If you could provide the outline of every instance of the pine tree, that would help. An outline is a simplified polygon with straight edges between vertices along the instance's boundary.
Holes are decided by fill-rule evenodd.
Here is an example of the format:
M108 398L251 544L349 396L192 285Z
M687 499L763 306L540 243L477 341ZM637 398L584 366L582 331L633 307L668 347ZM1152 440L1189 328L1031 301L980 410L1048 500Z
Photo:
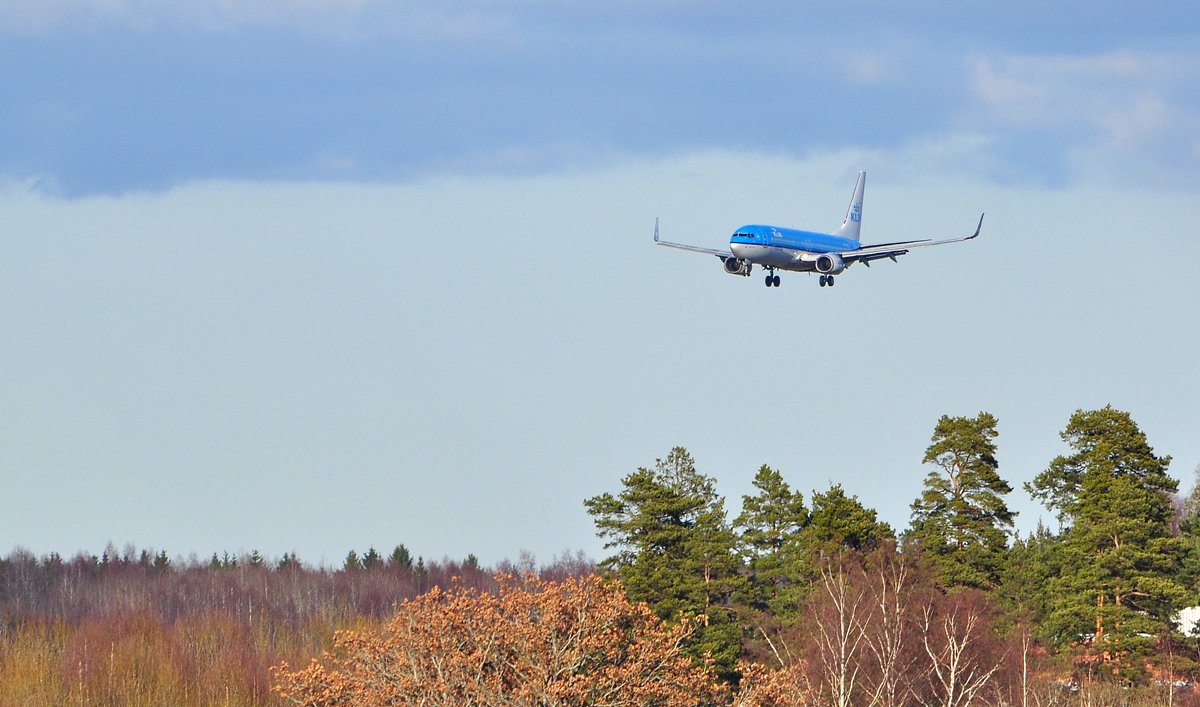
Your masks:
M646 602L658 616L671 622L683 615L705 616L704 625L699 629L690 647L694 656L710 653L724 675L731 676L740 647L740 632L730 607L732 595L741 586L740 565L735 552L736 538L727 521L723 498L716 493L714 480L697 472L692 458L685 448L675 447L665 460L657 460L654 469L640 468L623 479L624 488L617 496L607 493L585 500L585 507L595 520L599 535L607 540L604 548L616 551L599 566L619 575L631 599Z
M410 571L413 567L413 561L411 555L405 546L402 544L396 547L391 554L388 560L388 564L393 568L403 571Z
M1071 522L1078 513L1083 482L1087 473L1105 473L1116 476L1130 476L1137 480L1137 484L1148 491L1169 494L1177 490L1178 483L1166 473L1172 458L1155 456L1145 436L1127 412L1116 410L1110 406L1094 411L1077 410L1060 436L1076 454L1058 457L1025 488L1036 498L1042 500L1046 507L1057 512L1061 521Z
M1144 654L1159 636L1170 634L1172 614L1185 602L1186 590L1175 580L1182 566L1184 546L1170 531L1173 518L1172 498L1178 483L1166 474L1171 458L1157 456L1130 415L1109 406L1099 411L1076 411L1061 436L1075 454L1057 457L1027 488L1069 524L1062 545L1062 574L1052 585L1055 601L1046 625L1061 644L1087 637L1093 652L1121 662L1124 670L1138 672L1143 664L1137 660L1121 660L1123 656Z
M1004 606L1011 622L1042 626L1052 610L1054 597L1050 587L1054 580L1062 574L1062 539L1039 522L1037 528L1025 538L1017 537L1005 557L1000 583L995 595ZM1043 636L1052 642L1053 636Z
M734 527L740 530L741 552L748 559L750 604L756 609L765 610L789 623L798 609L801 584L806 575L799 539L800 532L808 522L808 511L801 493L792 491L778 471L763 464L752 483L760 492L753 496L743 496L742 512L734 521Z
M288 553L286 551L278 563L276 569L282 571L296 569L302 569L302 567L295 552Z
M1196 593L1200 592L1200 465L1193 471L1193 486L1187 498L1177 498L1177 523L1181 540L1186 547L1184 563L1180 576L1181 583L1192 592L1194 602Z
M844 549L867 550L876 548L883 539L894 539L894 532L889 525L878 521L876 511L865 507L856 496L847 496L840 484L833 484L827 492L812 494L812 510L808 524L802 532L801 538L807 552L834 554Z
M371 570L382 564L382 556L371 546L361 559L361 566L367 570Z
M969 587L993 590L998 584L1008 537L1015 516L1002 497L1012 492L1011 486L999 476L994 439L997 435L995 417L984 411L974 418L941 416L937 424L922 462L938 467L926 476L924 492L912 505L912 524L908 536L919 541L933 557L942 587Z
M760 492L754 496L743 496L743 510L734 522L735 527L742 529L741 540L746 553L752 558L763 558L779 553L799 532L808 521L808 512L801 492L793 492L780 473L766 465L762 465L756 475L752 485Z

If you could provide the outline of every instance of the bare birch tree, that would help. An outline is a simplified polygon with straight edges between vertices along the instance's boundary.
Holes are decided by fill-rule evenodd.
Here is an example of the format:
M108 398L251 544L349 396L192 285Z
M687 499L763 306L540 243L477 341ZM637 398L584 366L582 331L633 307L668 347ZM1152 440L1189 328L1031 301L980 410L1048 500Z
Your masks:
M992 635L981 597L973 592L964 592L946 597L935 596L923 604L920 615L920 626L924 651L929 660L928 681L931 692L923 697L924 703L941 707L958 707L972 704L1003 664L1004 656L999 647L999 641Z
M867 667L862 677L866 688L864 704L894 707L906 704L910 694L912 678L917 669L918 648L914 645L916 637L912 627L917 588L916 570L910 559L897 553L894 546L889 544L882 547L869 557L864 579L870 608L870 617L865 627L865 645L864 662Z
M817 672L822 692L834 707L847 707L854 704L861 666L860 654L865 640L864 628L870 608L866 596L856 584L846 565L845 556L839 556L823 565L820 571L819 592L810 609L815 631L813 647L813 666Z

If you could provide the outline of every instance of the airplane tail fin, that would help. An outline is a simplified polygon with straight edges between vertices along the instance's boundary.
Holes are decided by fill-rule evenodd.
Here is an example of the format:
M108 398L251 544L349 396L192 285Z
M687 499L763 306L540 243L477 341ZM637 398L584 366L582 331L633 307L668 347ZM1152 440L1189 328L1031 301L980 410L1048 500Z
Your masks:
M843 224L832 234L840 237L852 239L856 241L860 240L860 232L866 171L860 171L850 204Z

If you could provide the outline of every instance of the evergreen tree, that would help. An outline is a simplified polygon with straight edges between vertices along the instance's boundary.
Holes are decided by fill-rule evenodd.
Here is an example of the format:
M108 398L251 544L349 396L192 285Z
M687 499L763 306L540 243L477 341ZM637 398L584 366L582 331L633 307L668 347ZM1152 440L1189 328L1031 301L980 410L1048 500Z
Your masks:
M361 564L364 569L369 570L381 565L383 560L381 555L371 546L361 559Z
M55 576L61 571L65 564L60 554L53 551L43 558L42 566L48 576ZM165 557L165 551L160 554ZM1 565L4 560L0 560ZM157 557L156 559L156 568L157 566Z
M689 649L698 657L709 652L724 675L732 676L740 645L740 632L730 606L732 595L741 587L740 565L735 550L736 538L727 521L723 498L716 493L714 480L696 472L693 459L686 450L676 446L664 460L657 460L654 469L640 468L623 479L624 488L617 496L607 493L585 500L585 505L596 524L600 536L606 539L605 548L616 551L599 566L620 576L630 598L646 602L659 617L669 621L677 620L681 614L706 616Z
M1062 538L1054 534L1040 522L1035 531L1023 539L1018 536L1006 555L1001 574L1000 584L995 594L1003 605L1012 623L1026 623L1035 626L1042 626L1051 612L1054 597L1050 588L1053 580L1061 575L1061 548ZM1053 636L1042 636L1052 642Z
M883 539L894 539L895 534L889 525L878 521L876 511L865 507L855 496L847 496L840 484L833 484L827 492L812 494L812 510L808 524L802 532L801 538L808 553L818 553L835 554L844 549L863 550L875 549Z
M414 580L418 592L424 591L426 580L429 574L429 570L424 562L423 557L419 556L416 564L411 574Z
M794 538L808 521L808 512L801 492L793 492L780 473L766 465L762 465L756 475L752 485L760 492L754 496L743 496L743 511L734 521L734 526L741 529L742 546L750 557L761 559L778 553Z
M1046 627L1062 643L1088 638L1093 652L1120 660L1125 655L1141 656L1159 636L1170 634L1172 616L1185 600L1186 592L1176 579L1182 566L1184 545L1172 535L1172 496L1178 483L1166 474L1170 458L1157 456L1130 415L1108 406L1098 411L1076 411L1061 436L1075 454L1057 457L1027 488L1069 524L1061 547L1062 575L1050 585L1056 599ZM1143 666L1139 660L1124 660L1121 668L1136 672Z
M295 552L289 553L285 552L277 565L277 569L281 571L286 570L301 569L302 567Z
M806 575L800 550L799 535L809 519L802 493L792 491L779 472L763 464L752 483L759 493L753 496L743 496L742 513L734 520L734 527L740 530L741 553L748 559L750 603L756 609L765 610L789 623L799 606L799 586Z
M993 589L997 586L1007 545L1008 532L1013 526L1014 513L1010 511L1003 497L1013 490L999 475L996 457L996 417L982 411L976 418L942 416L937 424L922 462L938 467L926 476L924 492L912 505L912 524L908 536L920 541L933 558L941 586Z
M1060 436L1076 454L1058 457L1025 488L1036 498L1041 500L1046 507L1057 512L1061 521L1069 524L1078 513L1083 482L1087 473L1105 473L1115 476L1131 476L1141 488L1166 495L1176 492L1178 483L1166 473L1172 458L1156 456L1143 433L1128 413L1116 410L1109 405L1100 410L1092 411L1077 410Z
M1180 576L1181 583L1191 591L1192 597L1190 601L1194 605L1198 600L1200 592L1200 465L1193 472L1193 483L1192 490L1186 498L1177 499L1177 521L1180 537L1186 548L1184 563Z
M413 561L411 555L405 546L402 544L396 547L391 554L388 560L388 564L393 568L403 571L410 571L413 567Z
M360 559L355 551L351 549L344 561L343 568L344 571L356 571L362 569L362 564Z

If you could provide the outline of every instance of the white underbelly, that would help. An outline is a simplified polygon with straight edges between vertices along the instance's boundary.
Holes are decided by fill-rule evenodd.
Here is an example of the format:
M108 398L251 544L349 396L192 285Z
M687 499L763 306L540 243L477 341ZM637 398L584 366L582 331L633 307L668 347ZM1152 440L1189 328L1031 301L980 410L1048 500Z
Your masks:
M799 251L771 246L739 244L733 252L739 257L761 267L768 267L794 271L809 271L814 269L813 262L798 261L795 257Z

